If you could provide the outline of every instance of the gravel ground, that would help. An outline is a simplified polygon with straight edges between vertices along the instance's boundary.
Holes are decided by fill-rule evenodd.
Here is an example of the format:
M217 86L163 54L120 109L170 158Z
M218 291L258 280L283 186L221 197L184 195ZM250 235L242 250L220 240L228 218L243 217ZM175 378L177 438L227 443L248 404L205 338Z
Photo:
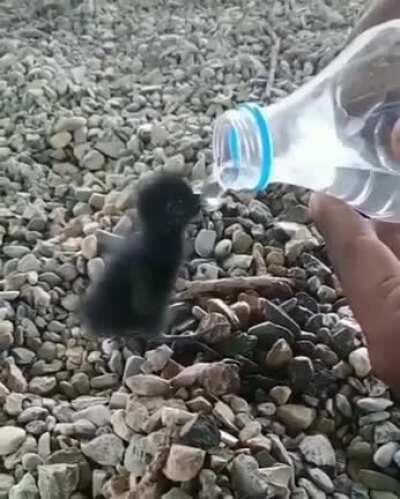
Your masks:
M278 186L261 199L249 200L229 197L220 212L197 218L188 231L187 259L177 283L178 300L171 307L171 331L199 331L210 350L203 355L164 346L143 352L138 345L122 346L110 340L100 343L82 332L76 313L80 294L102 269L104 246L136 225L135 194L139 180L157 170L171 171L195 181L206 177L212 160L210 141L214 116L239 102L254 99L269 102L284 97L326 65L343 45L363 1L315 0L184 1L154 0L86 3L39 1L28 3L0 1L0 499L69 498L231 498L392 499L400 496L400 412L386 387L373 376L361 333L326 259L322 239L309 220L306 191ZM238 289L241 276L269 277L257 291ZM202 290L189 284L191 280L201 281Z

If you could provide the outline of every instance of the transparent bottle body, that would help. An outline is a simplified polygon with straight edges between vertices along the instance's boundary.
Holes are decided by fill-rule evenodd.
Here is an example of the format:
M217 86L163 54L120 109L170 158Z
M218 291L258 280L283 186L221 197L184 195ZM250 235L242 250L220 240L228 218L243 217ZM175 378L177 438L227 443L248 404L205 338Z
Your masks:
M343 200L355 208L372 217L389 221L400 221L400 158L396 159L391 147L393 126L400 117L400 20L395 20L371 29L361 35L323 71L290 96L270 106L257 107L258 119L249 105L228 111L218 118L215 126L213 148L215 162L212 183L214 188L206 187L205 194L211 203L228 190L256 192L267 188L269 184L279 182L324 192ZM263 119L267 127L272 151L268 151L266 135L260 123Z

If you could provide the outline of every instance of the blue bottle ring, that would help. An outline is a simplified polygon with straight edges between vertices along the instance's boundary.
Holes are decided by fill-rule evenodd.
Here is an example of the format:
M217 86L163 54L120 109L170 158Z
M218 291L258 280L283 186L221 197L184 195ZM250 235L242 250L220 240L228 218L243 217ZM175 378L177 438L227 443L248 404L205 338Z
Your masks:
M255 189L258 192L265 190L269 183L271 178L274 155L273 141L271 131L267 120L265 116L258 105L254 104L243 104L242 106L252 113L254 117L260 133L262 150L262 157L261 172L258 184Z
M254 190L258 192L265 190L271 179L274 154L273 141L271 132L266 118L260 109L260 107L255 104L244 104L240 106L250 112L254 117L261 139L261 145L262 149L261 154L262 160L260 178ZM232 128L229 134L229 145L230 155L235 168L240 169L241 163L241 156L240 133L236 128Z
M241 161L241 153L240 138L238 130L236 128L232 128L230 131L229 136L229 149L234 168L239 169L240 169Z

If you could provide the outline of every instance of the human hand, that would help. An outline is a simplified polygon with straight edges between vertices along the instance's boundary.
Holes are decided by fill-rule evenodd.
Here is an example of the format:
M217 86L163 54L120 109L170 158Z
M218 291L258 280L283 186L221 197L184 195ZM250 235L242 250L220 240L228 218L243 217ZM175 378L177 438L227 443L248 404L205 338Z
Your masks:
M399 0L373 0L368 7L352 31L348 41L351 41L365 30L371 27L385 22L400 17L400 4Z
M312 195L310 203L311 215L326 242L327 250L351 307L366 336L371 363L375 374L392 388L400 391L400 225L386 222L376 222L364 218L344 202L319 193Z
M370 357L374 372L392 388L400 391L400 224L380 222L365 219L345 203L320 193L312 194L310 203L311 215L320 231L325 238L329 256L335 268L351 307L366 336ZM349 42L366 29L381 23L400 17L400 0L374 0L355 27L350 36ZM400 158L400 126L395 125L392 135L392 150L395 158Z

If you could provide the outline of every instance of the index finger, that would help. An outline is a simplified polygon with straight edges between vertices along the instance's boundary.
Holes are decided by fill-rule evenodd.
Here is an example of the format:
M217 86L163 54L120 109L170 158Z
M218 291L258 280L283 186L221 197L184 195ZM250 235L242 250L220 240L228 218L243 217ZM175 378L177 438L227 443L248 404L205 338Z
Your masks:
M400 347L400 263L390 248L380 241L375 232L372 224L343 202L320 194L312 195L310 206L312 216L326 241L328 253L335 267L346 295L357 319L365 332L370 352L371 360L380 376L387 379L393 379L400 385L400 368L398 360Z

